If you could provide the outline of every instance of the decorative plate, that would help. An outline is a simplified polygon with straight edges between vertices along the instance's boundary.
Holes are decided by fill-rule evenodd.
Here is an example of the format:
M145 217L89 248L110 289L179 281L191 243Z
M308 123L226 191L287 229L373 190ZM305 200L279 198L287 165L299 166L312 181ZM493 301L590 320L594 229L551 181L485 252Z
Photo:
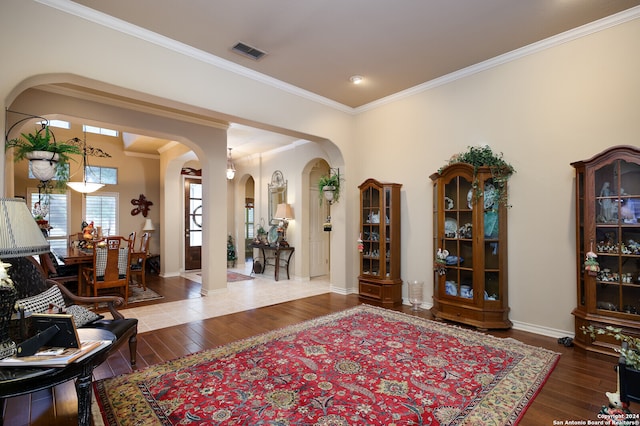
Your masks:
M276 243L278 239L278 229L277 225L273 225L269 230L267 236L267 240L270 245Z
M485 183L484 202L484 210L491 210L497 200L498 194L493 184L491 183Z
M451 218L445 218L445 236L451 238L456 236L457 235L458 227L457 222L455 219Z

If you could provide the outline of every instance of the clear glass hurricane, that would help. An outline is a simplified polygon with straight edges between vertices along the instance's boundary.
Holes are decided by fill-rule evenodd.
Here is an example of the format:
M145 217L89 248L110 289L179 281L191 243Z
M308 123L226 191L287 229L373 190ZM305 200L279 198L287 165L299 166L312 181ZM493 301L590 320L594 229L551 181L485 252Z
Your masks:
M423 300L423 288L424 282L415 280L408 282L409 290L409 301L412 306L412 311L417 311L419 310Z

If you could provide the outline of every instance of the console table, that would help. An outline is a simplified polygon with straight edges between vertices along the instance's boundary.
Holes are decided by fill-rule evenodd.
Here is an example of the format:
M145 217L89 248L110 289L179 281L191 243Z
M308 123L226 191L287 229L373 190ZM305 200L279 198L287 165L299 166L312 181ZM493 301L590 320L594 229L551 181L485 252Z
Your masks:
M34 392L53 387L70 380L77 379L75 384L78 402L78 425L87 426L91 425L92 375L94 368L107 359L110 346L104 346L79 361L73 362L64 367L45 367L41 368L35 367L22 367L0 368L0 425L3 425L4 409L4 399ZM115 337L110 331L95 329L77 329L81 341L94 340L108 340L115 341Z
M295 250L294 247L282 247L266 245L252 244L250 247L260 249L260 255L257 259L262 259L264 265L262 271L263 274L267 266L274 266L274 277L275 281L279 281L279 272L280 268L286 268L287 279L290 279L289 266L290 260ZM256 260L254 259L254 264Z

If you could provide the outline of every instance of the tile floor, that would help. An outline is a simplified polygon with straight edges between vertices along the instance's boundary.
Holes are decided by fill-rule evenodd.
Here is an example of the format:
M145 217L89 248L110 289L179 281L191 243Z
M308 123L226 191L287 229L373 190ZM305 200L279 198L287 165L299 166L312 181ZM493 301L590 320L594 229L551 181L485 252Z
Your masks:
M238 312L329 292L330 288L328 278L315 278L310 281L303 281L281 279L277 282L271 277L258 275L250 280L227 283L227 288L208 296L146 306L134 307L121 310L125 317L138 318L139 322L138 329L139 333L145 332L195 321ZM201 278L195 274L189 274L184 277L198 282ZM249 275L250 271L242 269L229 269L242 274Z

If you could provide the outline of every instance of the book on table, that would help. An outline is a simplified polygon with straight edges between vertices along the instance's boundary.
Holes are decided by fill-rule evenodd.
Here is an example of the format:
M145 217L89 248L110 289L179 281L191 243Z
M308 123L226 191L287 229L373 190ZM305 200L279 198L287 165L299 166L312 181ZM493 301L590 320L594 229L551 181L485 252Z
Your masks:
M53 347L49 346L40 348L33 356L18 357L14 356L0 359L0 368L5 367L64 367L73 362L77 362L107 346L111 345L111 340L89 340L80 342L80 347L76 348L69 348Z

